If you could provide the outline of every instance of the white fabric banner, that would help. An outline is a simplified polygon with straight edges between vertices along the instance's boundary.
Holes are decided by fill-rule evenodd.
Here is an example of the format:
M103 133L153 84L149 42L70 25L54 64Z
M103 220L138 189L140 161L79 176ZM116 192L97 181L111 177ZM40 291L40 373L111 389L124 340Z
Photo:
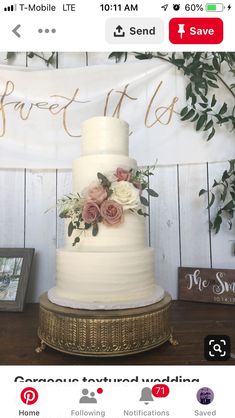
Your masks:
M130 126L130 155L138 160L140 165L153 164L157 158L159 164L211 162L234 158L234 133L230 132L224 127L219 128L215 136L210 142L205 141L208 133L196 132L192 123L180 121L179 111L185 106L185 89L186 81L183 75L170 64L156 61L138 61L131 63L97 66L73 69L32 71L15 69L9 66L0 66L0 167L13 168L71 168L72 160L80 156L80 130L81 122L91 117L100 115L115 116L127 121ZM231 103L231 98L221 84L221 102Z

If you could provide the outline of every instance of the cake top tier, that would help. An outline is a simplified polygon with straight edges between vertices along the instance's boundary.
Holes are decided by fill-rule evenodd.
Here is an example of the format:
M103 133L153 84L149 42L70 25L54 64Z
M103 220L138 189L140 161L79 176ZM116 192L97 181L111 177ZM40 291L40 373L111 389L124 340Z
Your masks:
M82 123L81 153L82 156L88 155L101 154L115 154L128 155L129 149L129 125L125 121L112 117L95 117L90 119L89 119Z

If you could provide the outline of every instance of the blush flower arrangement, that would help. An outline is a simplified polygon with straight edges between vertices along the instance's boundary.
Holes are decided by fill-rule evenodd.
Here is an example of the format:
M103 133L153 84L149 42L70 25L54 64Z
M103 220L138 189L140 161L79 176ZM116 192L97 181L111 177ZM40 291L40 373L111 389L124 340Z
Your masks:
M149 215L143 208L149 206L149 199L143 196L143 192L146 191L148 196L158 197L158 195L153 189L149 188L149 176L153 175L154 166L146 169L128 170L118 167L115 172L105 175L99 172L97 174L97 180L89 185L81 194L71 194L59 200L58 204L60 212L59 215L62 218L69 218L70 222L68 225L68 236L72 235L74 230L84 231L91 228L93 237L97 235L99 230L99 224L102 223L108 227L117 227L124 222L124 215L125 211L130 211L145 217ZM80 242L80 236L76 236L73 246Z

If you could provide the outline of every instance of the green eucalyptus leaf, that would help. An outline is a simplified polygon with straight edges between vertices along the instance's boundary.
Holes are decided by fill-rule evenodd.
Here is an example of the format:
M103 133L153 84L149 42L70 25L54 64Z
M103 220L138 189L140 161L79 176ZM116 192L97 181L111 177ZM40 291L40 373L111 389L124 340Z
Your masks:
M68 216L68 210L63 210L63 211L59 213L59 217L62 218L67 218Z
M193 118L192 120L191 118L191 122L195 122L199 117L199 115L197 112Z
M108 178L101 173L99 172L98 171L97 176L98 178L101 182L104 187L108 187L108 189L111 185L110 181L107 179Z
M68 235L70 238L72 234L74 229L75 229L75 227L71 221L68 226Z
M226 204L222 209L224 211L228 211L235 208L235 204L233 200L232 200Z
M188 106L184 107L181 111L180 114L182 117L185 116L188 111Z
M79 229L80 225L80 221L78 219L75 224L76 224L76 228Z
M122 58L124 58L124 63L127 59L128 53L126 52L113 52L107 57L110 59L115 58L115 59L117 63L121 61Z
M211 140L215 134L215 128L213 127L207 139L207 141Z
M218 114L213 115L217 118L218 122L216 123L221 124L223 123L223 118Z
M211 81L209 79L208 81L208 85L211 87L215 88L219 88L219 86Z
M113 52L109 54L108 59L116 58L116 55L119 53L115 52Z
M140 215L146 217L150 216L149 215L148 213L144 212L140 209L136 212Z
M208 105L207 103L199 103L199 104L202 108L206 109Z
M224 103L221 108L219 112L220 116L221 115L227 112L227 105L228 104Z
M191 95L191 103L193 107L196 103L197 101L197 98L195 94L193 92Z
M141 60L150 59L152 58L151 54L144 53L140 53L135 55L136 59Z
M233 225L231 220L228 220L229 230L233 229L232 228L232 224Z
M213 224L213 228L215 231L215 233L218 233L219 232L222 221L222 218L218 213L215 219Z
M208 103L208 98L202 94L200 94L200 98L201 98L203 102Z
M183 121L189 120L193 115L194 117L195 111L196 110L192 109L182 118L180 119Z
M186 88L186 100L188 100L192 93L192 83L189 83Z
M231 196L233 200L234 202L235 200L235 192L231 191L230 192Z
M215 99L215 94L213 94L211 102L211 107L214 107L217 102L216 97Z
M72 245L74 246L78 243L80 242L80 238L78 237L76 237Z
M149 202L148 201L144 196L140 196L140 200L143 205L145 206L149 206Z
M219 184L214 178L214 184L213 182L212 188L213 188L219 185Z
M212 61L212 62L215 69L219 72L220 72L220 65L218 60L215 54Z
M202 188L199 192L199 196L201 196L206 193L207 193L207 190L203 189Z
M223 182L229 178L230 176L227 170L226 170L223 172L222 179Z
M224 118L223 116L221 123L225 123L229 121L230 119L230 117L226 116Z
M92 236L95 236L93 237L97 236L99 230L98 223L94 223L96 224L93 224L92 229Z
M228 186L224 184L223 185L223 193L221 193L221 201L223 201L224 202L226 198L228 190Z
M158 197L159 196L157 192L156 192L152 189L150 188L148 188L146 189L149 195L154 197Z
M209 120L211 121L207 122L207 124L206 124L204 129L205 131L209 129L213 126L213 120Z
M235 213L234 209L230 209L232 210L228 210L227 213L230 217L232 219L234 217L234 213Z
M208 209L212 206L215 201L215 194L211 192L211 198L207 208Z
M216 77L215 73L211 73L207 72L206 75L209 79L216 81L217 81L217 77Z
M199 118L196 125L196 131L198 131L202 128L205 123L207 118L206 114L202 114Z

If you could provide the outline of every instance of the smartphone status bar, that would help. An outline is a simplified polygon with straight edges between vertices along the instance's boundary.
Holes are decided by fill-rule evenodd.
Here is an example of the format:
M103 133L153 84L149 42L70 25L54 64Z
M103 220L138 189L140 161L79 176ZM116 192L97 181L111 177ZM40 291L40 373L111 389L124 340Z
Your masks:
M139 46L146 51L152 51L155 47L160 51L174 51L177 44L177 50L210 50L213 44L213 50L221 50L234 51L233 41L235 33L234 26L234 12L235 8L230 2L216 3L199 1L194 3L175 1L168 2L148 0L148 2L140 1L98 2L94 0L81 0L72 3L61 1L44 3L39 1L32 2L4 3L0 6L0 35L4 42L1 49L8 50L22 50L93 51L97 50L108 51L115 45L115 51L130 51Z

